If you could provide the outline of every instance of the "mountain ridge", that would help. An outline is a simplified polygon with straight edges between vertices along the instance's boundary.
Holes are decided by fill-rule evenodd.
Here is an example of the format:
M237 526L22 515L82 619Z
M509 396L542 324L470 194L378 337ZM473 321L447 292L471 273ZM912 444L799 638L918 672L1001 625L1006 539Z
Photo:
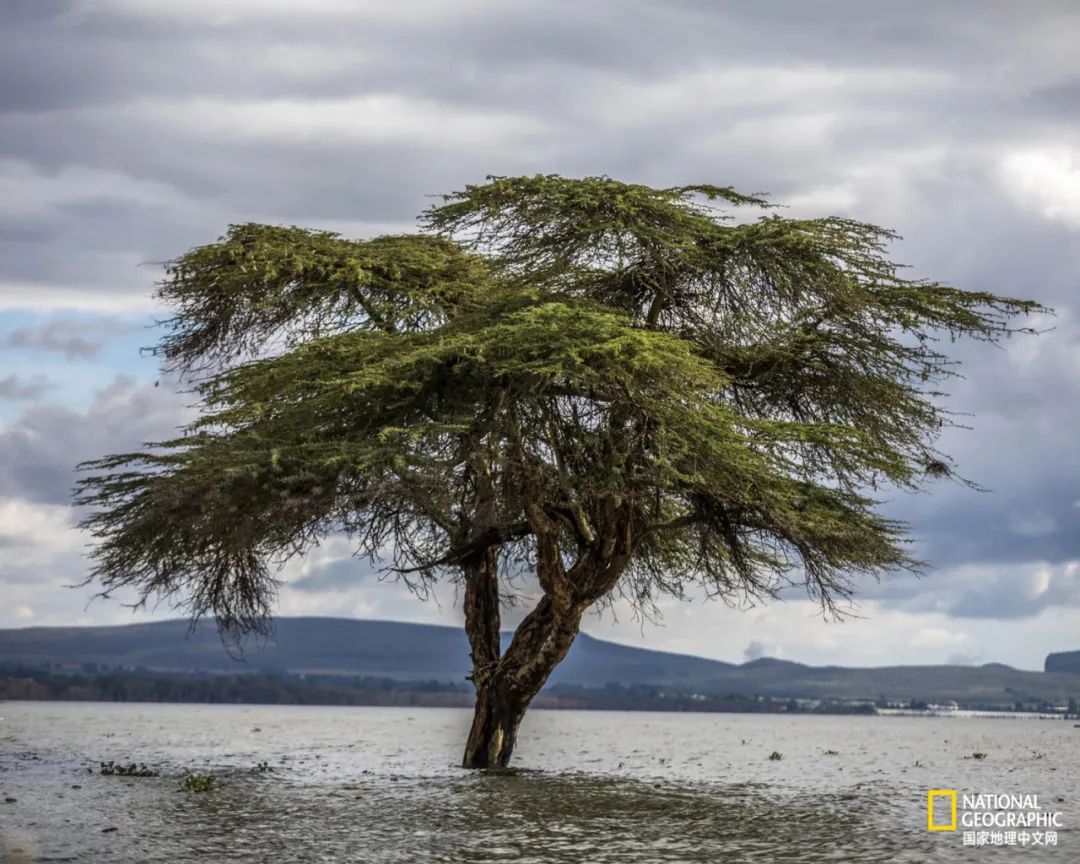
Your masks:
M249 639L242 656L230 655L210 621L192 629L186 619L94 627L27 627L0 630L0 664L55 664L58 668L77 669L86 666L148 670L152 672L214 675L228 673L261 672L380 677L404 681L464 681L470 670L468 643L462 629L443 625L322 617L277 618L271 640ZM767 656L741 664L608 642L582 633L548 685L588 687L646 685L713 694L737 693L789 698L874 699L943 701L950 698L972 703L1012 705L1016 702L1058 702L1080 697L1080 674L1056 669L1040 672L1014 669L1003 664L956 666L817 667Z

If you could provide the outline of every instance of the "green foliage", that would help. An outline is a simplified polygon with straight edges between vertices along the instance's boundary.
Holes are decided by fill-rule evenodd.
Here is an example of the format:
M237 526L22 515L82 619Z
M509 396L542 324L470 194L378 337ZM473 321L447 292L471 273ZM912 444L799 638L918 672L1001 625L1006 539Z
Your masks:
M566 562L604 562L574 571L573 603L586 606L620 591L641 605L696 582L724 600L767 597L796 582L829 608L850 594L853 577L918 567L905 551L905 527L878 514L873 489L913 489L954 469L933 443L950 421L939 387L956 372L940 340L965 336L992 342L1009 333L1013 316L1043 311L1036 303L904 278L885 253L893 233L847 219L787 220L768 210L756 220L732 221L716 205L765 209L763 200L711 185L657 189L600 178L496 178L451 195L423 216L424 234L352 242L327 233L254 225L234 226L218 243L193 250L171 264L158 295L177 310L160 350L167 366L194 374L204 414L177 439L138 453L108 457L88 465L78 501L94 509L84 523L97 539L94 576L105 590L133 586L142 598L167 595L237 631L258 626L271 607L276 565L338 531L354 536L359 554L383 558L415 589L493 549L508 575L536 565L537 512L557 525L558 554Z
M456 309L467 306L471 296L483 288L484 267L452 242L429 236L386 236L364 241L348 241L331 232L248 224L234 226L216 243L197 248L167 265L167 277L158 290L157 298L178 311L168 323L170 331L157 351L171 368L190 370L259 353L273 340L287 347L329 333L355 329L401 332L438 326Z

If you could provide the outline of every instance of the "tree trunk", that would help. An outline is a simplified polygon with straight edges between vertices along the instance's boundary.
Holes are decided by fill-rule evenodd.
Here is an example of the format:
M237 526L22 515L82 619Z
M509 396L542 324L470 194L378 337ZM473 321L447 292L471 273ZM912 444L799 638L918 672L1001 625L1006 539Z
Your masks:
M464 768L502 768L508 765L516 740L517 730L527 706L504 685L499 682L488 682L477 687L477 697L472 725L467 742L463 762Z
M519 626L510 645L494 667L480 670L474 666L474 682L477 692L474 716L463 759L463 768L498 768L507 767L515 745L518 728L530 703L546 682L550 674L570 649L580 627L581 609L559 610L549 597L545 596Z
M465 768L506 767L515 746L518 727L529 705L557 665L565 658L578 632L583 611L613 587L627 563L631 546L629 507L619 523L613 515L610 535L597 538L580 512L575 519L576 531L593 548L580 556L569 572L565 569L559 545L559 525L533 501L525 509L536 542L538 582L544 593L537 605L520 623L505 653L500 653L497 554L493 548L465 562L465 615L473 662L473 680L478 696L463 762Z

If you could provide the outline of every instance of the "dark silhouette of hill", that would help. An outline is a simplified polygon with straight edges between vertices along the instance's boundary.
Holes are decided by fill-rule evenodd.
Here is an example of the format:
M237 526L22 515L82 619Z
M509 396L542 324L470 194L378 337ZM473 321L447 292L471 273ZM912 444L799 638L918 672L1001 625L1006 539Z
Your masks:
M385 621L328 618L277 618L272 638L250 637L239 650L222 642L212 624L200 625L193 634L185 620L105 627L50 627L0 630L0 662L57 663L68 668L90 663L108 667L141 668L152 671L221 673L280 671L334 675L382 676L399 680L464 680L470 669L468 642L461 628ZM718 661L623 646L582 635L550 682L598 686L616 682L665 683L676 679L706 677L731 667Z
M107 627L61 627L0 630L0 664L54 665L77 670L90 663L104 669L143 669L156 672L213 674L274 671L341 676L377 676L403 681L462 682L469 670L468 646L462 630L445 626L329 618L280 618L272 639L249 638L241 654L223 644L211 622L190 633L185 620ZM766 657L740 665L626 646L581 635L549 684L594 687L641 684L709 694L748 694L788 698L876 699L942 701L951 698L969 704L1012 706L1016 702L1063 702L1080 696L1080 677L1055 658L1080 658L1080 652L1050 656L1045 673L1015 669L1001 664L978 666L815 667Z
M1052 653L1048 655L1045 661L1044 668L1047 673L1067 673L1080 674L1080 651Z

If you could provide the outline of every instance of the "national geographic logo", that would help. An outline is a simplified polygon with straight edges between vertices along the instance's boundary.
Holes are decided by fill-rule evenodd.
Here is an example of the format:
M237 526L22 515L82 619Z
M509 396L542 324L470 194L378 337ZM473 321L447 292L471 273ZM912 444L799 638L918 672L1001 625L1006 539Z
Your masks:
M964 846L1056 846L1058 842L1058 829L1062 828L1061 812L1042 808L1035 794L1012 794L996 793L960 794L954 789L929 789L927 795L927 830L931 832L962 832Z
M956 831L957 825L957 792L953 789L933 789L928 791L927 806L927 826L929 831ZM935 819L935 804L939 813L947 810L949 817L948 823L942 824ZM946 807L941 807L943 802Z

